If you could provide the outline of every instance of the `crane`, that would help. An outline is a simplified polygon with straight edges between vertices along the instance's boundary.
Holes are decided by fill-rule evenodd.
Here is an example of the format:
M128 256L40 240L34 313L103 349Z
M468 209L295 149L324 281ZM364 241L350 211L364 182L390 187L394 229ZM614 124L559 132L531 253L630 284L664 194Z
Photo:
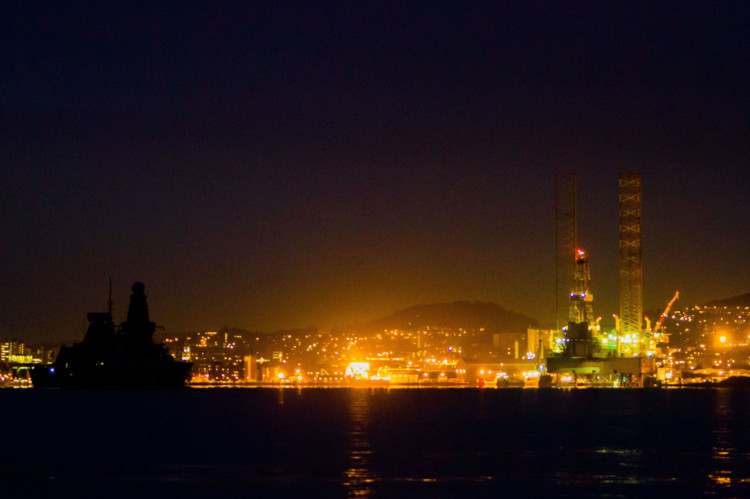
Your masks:
M677 291L674 296L668 304L664 311L659 318L654 327L653 332L658 334L663 322L666 318L674 303L679 297L679 291Z

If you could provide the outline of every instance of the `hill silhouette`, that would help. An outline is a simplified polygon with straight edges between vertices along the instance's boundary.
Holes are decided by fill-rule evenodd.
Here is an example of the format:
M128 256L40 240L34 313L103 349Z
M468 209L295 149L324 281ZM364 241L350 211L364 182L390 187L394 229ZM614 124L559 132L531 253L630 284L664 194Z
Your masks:
M525 315L507 310L492 302L483 302L457 301L450 303L438 303L413 306L396 312L388 316L361 325L361 329L369 331L380 331L388 329L413 330L432 328L478 330L483 328L487 332L495 333L510 332L524 332L529 327L538 327L538 321Z
M749 293L721 300L715 300L707 303L703 306L714 306L741 307L745 307L750 306L750 293Z

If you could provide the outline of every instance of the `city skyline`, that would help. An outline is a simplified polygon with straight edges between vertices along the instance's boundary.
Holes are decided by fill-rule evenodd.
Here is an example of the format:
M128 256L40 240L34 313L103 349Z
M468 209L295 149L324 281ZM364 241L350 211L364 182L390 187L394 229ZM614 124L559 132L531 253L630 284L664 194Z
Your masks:
M554 173L568 170L578 174L579 245L590 255L595 314L609 321L618 308L618 173L631 170L643 173L643 310L662 309L677 290L686 306L748 293L750 273L742 261L748 250L747 166L750 162L748 9L739 4L553 3L441 5L251 6L232 5L130 6L98 1L65 7L39 2L2 6L3 74L0 78L0 146L4 163L2 188L4 237L0 299L0 336L61 341L86 329L86 312L106 309L108 278L114 278L115 313L124 312L130 283L143 280L157 322L173 331L214 329L226 326L265 331L311 326L325 327L375 319L412 305L463 300L492 302L550 325L554 323L555 283Z

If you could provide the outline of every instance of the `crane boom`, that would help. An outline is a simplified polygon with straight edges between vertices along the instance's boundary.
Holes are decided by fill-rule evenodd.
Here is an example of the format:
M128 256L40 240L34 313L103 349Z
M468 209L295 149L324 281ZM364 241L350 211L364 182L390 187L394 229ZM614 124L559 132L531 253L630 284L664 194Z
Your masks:
M658 333L664 320L665 320L674 303L679 297L679 291L677 291L674 296L668 304L663 313L662 313L654 327L653 332Z

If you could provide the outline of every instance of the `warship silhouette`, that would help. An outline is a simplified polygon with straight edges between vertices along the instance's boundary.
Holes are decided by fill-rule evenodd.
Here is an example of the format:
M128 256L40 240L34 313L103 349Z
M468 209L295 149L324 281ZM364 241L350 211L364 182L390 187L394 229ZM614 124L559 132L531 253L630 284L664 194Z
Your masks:
M63 345L54 362L49 365L37 365L31 371L31 377L34 388L171 388L184 386L190 375L192 363L176 361L163 344L154 344L153 335L156 325L150 321L144 283L137 282L132 285L132 290L126 322L116 326L112 320L111 299L108 313L88 313L89 325L83 342L74 344L70 347Z

